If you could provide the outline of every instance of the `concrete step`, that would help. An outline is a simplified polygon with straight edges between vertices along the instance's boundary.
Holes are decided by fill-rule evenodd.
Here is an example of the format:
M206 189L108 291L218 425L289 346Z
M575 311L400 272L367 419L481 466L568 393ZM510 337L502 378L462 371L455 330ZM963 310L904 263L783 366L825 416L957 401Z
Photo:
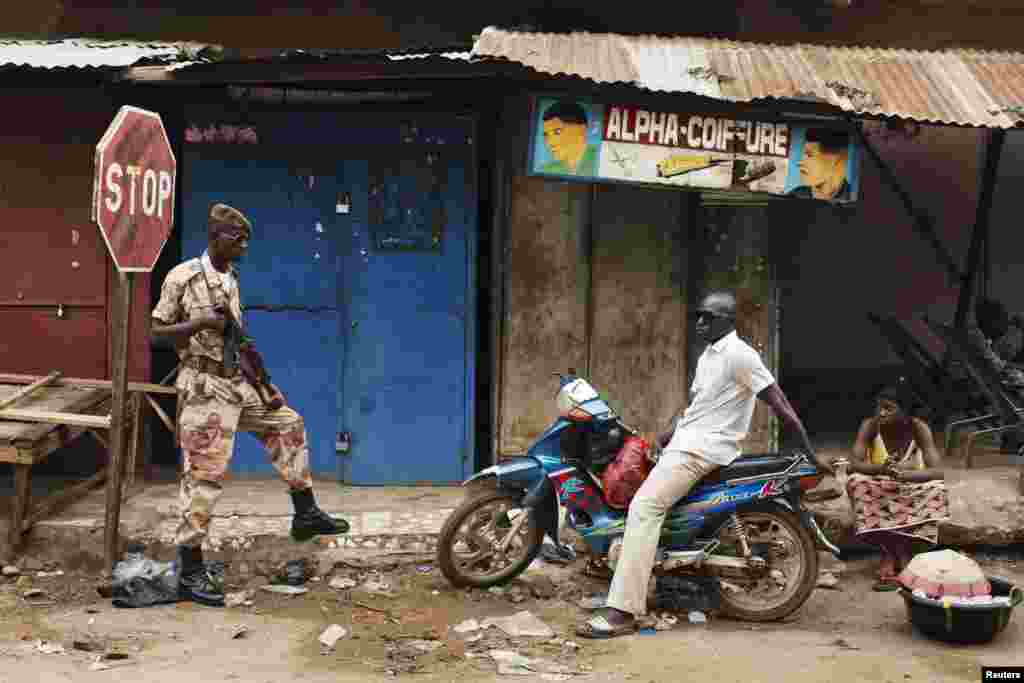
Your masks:
M228 482L216 510L204 548L208 558L236 563L275 560L306 554L326 555L357 550L419 553L434 553L437 536L444 522L465 493L461 487L342 487L321 485L317 493L318 504L329 514L346 519L351 526L348 534L299 543L289 537L292 518L291 502L278 482ZM46 562L103 570L104 491L97 490L52 518L40 522L31 530L22 554ZM150 557L167 561L175 556L174 539L179 520L178 486L169 484L139 486L122 505L120 531L122 543L143 542Z

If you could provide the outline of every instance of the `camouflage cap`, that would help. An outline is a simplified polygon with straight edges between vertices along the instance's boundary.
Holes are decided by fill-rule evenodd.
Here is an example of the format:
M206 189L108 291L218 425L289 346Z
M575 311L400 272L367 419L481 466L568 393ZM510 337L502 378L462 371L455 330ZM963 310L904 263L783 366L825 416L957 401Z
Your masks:
M217 203L211 206L209 213L209 224L214 224L239 228L243 228L252 234L252 226L250 222L242 212L223 203Z

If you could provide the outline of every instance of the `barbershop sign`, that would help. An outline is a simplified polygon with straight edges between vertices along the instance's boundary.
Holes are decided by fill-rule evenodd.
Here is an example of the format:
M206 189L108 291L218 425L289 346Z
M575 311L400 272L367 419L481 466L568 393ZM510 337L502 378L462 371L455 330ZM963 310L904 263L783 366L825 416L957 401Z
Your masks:
M590 181L672 185L688 188L721 190L791 196L843 203L856 201L859 187L859 151L855 141L846 129L815 123L741 119L725 116L654 110L627 105L598 104L585 99L538 97L534 99L529 167L530 175Z

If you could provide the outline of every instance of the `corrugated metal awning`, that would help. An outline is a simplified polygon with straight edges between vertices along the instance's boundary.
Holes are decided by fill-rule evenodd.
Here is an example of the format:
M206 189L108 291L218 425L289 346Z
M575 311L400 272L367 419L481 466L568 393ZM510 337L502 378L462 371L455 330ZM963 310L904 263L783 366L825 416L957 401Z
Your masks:
M491 70L495 68L492 61L474 57L468 45L454 46L423 46L415 48L367 49L297 49L275 50L265 55L220 59L215 62L181 62L176 64L134 67L126 73L127 80L138 82L163 83L236 82L253 83L267 80L297 82L314 82L324 80L332 68L343 70L334 73L338 80L346 80L354 75L360 80L372 80L375 75L382 78L406 75L416 78L428 69L440 69L439 73L453 75L473 75L473 65L488 63Z
M805 45L784 46L690 37L633 36L588 33L554 34L519 32L487 27L472 48L474 57L509 60L546 74L576 76L600 83L620 83L660 92L689 93L736 103L772 99L820 102L859 115L899 117L921 122L1002 128L1024 124L1024 53L988 52L969 50L923 51Z
M59 40L0 40L0 67L14 67L44 69L96 69L129 67L141 62L155 61L168 63L193 58L208 46L189 43L174 43L123 41L109 41L79 38Z

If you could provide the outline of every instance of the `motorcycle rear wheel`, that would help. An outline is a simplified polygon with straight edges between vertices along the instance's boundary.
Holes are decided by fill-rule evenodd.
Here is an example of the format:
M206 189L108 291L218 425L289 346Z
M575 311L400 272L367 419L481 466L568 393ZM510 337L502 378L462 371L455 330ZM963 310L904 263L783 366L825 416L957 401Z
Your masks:
M438 563L443 575L456 587L486 588L507 583L525 570L539 554L544 534L533 513L519 507L519 501L508 493L492 490L486 490L467 499L448 517L439 535L437 553ZM509 518L508 513L513 510L529 515L520 527L503 554L495 546L506 538L517 521ZM460 545L468 548L470 552L464 552Z
M799 559L798 575L790 579L786 577L786 587L780 599L763 601L759 605L757 599L752 599L744 593L744 598L724 588L721 592L721 604L723 613L740 620L758 622L775 621L784 619L802 606L816 587L818 576L818 557L816 544L810 533L794 513L778 505L764 505L738 513L738 517L748 530L748 534L755 528L778 532ZM771 572L777 568L781 574L780 564L773 566L773 562L769 561L767 582L773 579ZM752 537L751 542L756 546L758 541Z

